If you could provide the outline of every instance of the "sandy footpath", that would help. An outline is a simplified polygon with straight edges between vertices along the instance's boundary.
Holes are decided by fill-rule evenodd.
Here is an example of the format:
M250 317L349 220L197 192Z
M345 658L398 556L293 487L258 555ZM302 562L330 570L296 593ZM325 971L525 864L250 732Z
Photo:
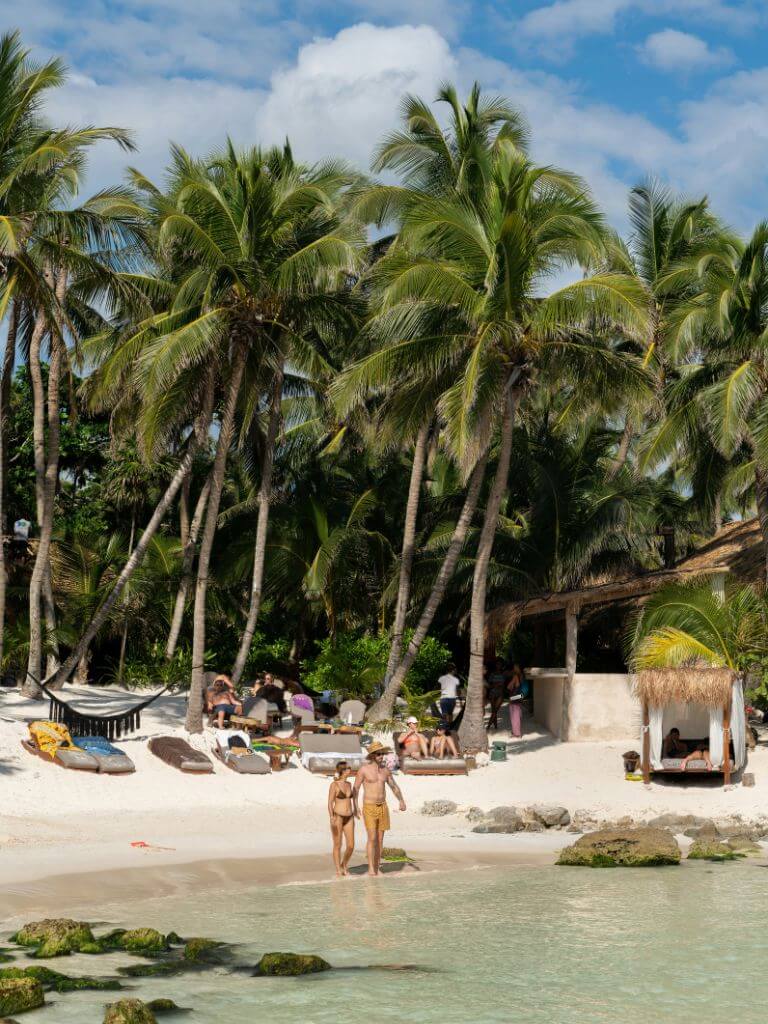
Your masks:
M143 714L141 731L119 744L136 763L137 773L122 778L67 771L28 755L19 744L30 718L47 716L47 704L26 701L14 692L1 691L0 700L0 871L5 884L21 892L26 884L56 874L210 862L226 858L262 863L255 873L269 877L269 860L295 858L328 858L327 778L313 776L298 766L270 776L238 776L216 761L214 775L193 778L171 769L148 752L146 739L157 734L183 734L184 698L164 697ZM390 843L413 851L482 862L487 857L507 856L527 860L553 856L555 849L573 837L561 832L542 835L485 836L473 834L463 812L437 819L419 813L424 801L443 798L455 801L464 811L472 805L486 810L501 804L557 804L602 820L630 815L638 821L669 811L719 818L738 815L749 821L768 814L768 749L760 747L750 755L749 769L757 780L753 789L738 785L727 792L713 782L655 783L648 787L624 779L620 760L628 742L560 744L527 722L527 736L511 745L508 762L488 765L463 777L398 777L409 807L405 814L394 813ZM194 745L207 750L210 741L204 736L191 738Z

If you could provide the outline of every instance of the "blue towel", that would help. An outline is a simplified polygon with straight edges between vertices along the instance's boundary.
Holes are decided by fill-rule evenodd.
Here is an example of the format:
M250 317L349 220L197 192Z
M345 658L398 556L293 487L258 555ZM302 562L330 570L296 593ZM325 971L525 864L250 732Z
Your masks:
M83 737L76 737L73 741L76 746L91 754L112 755L123 755L125 752L117 748L113 745L105 738L98 736L87 736Z

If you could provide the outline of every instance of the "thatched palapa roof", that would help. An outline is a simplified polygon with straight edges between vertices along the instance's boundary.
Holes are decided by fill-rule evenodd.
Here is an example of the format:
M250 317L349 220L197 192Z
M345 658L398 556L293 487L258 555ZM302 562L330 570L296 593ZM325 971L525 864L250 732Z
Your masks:
M672 703L692 703L721 708L730 703L732 686L737 674L730 669L704 666L702 667L664 668L640 671L635 678L635 691L641 703L654 707L666 706Z
M578 608L627 602L638 603L650 594L667 584L683 582L706 576L727 575L743 583L756 583L764 580L765 564L760 527L757 518L728 524L693 554L681 560L670 569L637 573L629 577L601 582L570 591L542 594L500 606L488 613L486 630L491 635L499 636L516 626L521 618L534 617L564 610L570 605Z

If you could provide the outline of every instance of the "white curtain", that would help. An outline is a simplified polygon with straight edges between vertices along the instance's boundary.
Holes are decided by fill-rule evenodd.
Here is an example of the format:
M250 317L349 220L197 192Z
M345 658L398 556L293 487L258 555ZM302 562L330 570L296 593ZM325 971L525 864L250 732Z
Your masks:
M731 712L731 735L734 753L734 763L736 769L740 768L746 763L746 728L742 679L738 678L733 682Z
M660 769L662 765L663 729L664 708L660 707L656 707L650 706L649 711L650 762L653 769Z
M712 764L716 767L720 766L724 759L723 748L723 711L721 707L714 706L709 709L709 748Z

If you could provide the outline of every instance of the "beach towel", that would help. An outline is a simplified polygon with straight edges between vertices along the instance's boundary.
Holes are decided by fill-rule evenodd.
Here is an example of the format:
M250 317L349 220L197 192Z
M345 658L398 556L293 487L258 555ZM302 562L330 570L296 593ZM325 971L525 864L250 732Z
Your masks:
M59 747L72 748L73 742L70 733L64 725L49 721L34 721L27 726L33 741L42 752L52 757Z

